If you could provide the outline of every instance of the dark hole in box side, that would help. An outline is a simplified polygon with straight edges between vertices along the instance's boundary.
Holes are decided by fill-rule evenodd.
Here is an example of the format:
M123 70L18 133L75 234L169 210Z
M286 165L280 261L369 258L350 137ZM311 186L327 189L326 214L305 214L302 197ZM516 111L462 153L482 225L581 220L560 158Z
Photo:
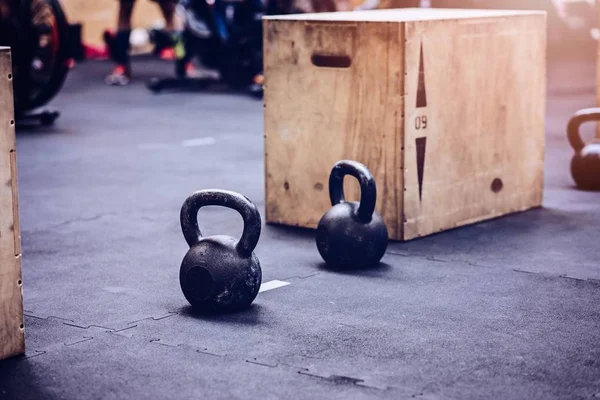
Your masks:
M339 68L349 68L351 65L351 57L344 55L334 55L312 54L311 60L314 65L318 67Z

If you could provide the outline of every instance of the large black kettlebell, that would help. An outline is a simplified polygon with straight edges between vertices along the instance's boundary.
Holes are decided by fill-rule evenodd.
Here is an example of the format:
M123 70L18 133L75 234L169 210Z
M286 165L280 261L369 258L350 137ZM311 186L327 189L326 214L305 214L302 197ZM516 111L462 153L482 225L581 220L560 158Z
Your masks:
M585 190L600 190L600 141L597 140L586 145L581 138L579 130L581 125L586 122L600 120L600 108L590 108L577 111L569 122L567 130L569 141L576 153L572 160L571 167L571 172L574 180L579 188Z
M386 226L381 217L375 210L376 202L376 184L367 167L355 161L344 160L336 163L331 172L329 182L329 191L332 207L321 219L318 225L316 236L316 241L319 252L327 264L338 269L350 269L370 267L379 263L386 250L388 242L388 234ZM359 181L361 189L361 202L346 202L344 198L343 181L345 175L352 175Z
M202 190L194 193L186 199L181 209L180 220L183 234L190 247L182 262L180 270L180 284L185 297L195 309L212 312L231 311L249 306L257 296L261 284L262 276L259 260L253 252L258 242L261 230L261 218L256 206L247 198L239 193L223 190ZM198 224L197 215L200 208L209 205L221 206L233 209L240 213L244 222L243 232L239 241L232 237L223 235L202 237Z

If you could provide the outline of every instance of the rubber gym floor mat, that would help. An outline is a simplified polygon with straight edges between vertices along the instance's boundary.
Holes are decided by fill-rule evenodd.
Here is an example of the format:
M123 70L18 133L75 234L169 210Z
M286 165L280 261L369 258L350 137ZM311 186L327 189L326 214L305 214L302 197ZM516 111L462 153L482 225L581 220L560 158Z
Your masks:
M26 358L14 358L0 363L0 392L3 398L36 399L64 399L87 398L118 399L128 398L165 399L204 398L217 399L248 398L282 398L290 396L302 399L311 399L323 397L338 399L398 398L408 393L398 389L382 391L363 386L358 382L319 378L299 373L299 369L292 366L271 367L255 363L207 354L185 346L165 346L143 339L129 338L109 333L103 333L88 341L80 342L71 346L63 346L60 352L50 351L40 357Z
M259 150L247 151L258 138L250 133L237 133L234 139L224 139L218 134L210 150L203 146L184 147L181 143L194 135L180 132L174 145L160 151L140 149L134 145L118 145L122 131L106 131L94 125L79 138L52 138L30 135L19 137L20 147L31 149L20 157L20 176L25 297L25 308L33 315L41 317L55 316L72 320L81 326L96 325L114 329L122 328L129 322L149 317L161 317L176 309L184 298L179 296L174 303L166 300L173 294L180 293L178 275L180 262L188 249L179 226L179 212L182 203L192 191L208 187L222 187L240 191L252 199L263 210L263 183ZM275 227L263 227L263 234L256 251L263 263L263 281L310 275L319 259L311 232L296 230L292 232ZM233 211L208 206L198 214L203 234L228 234L239 236L242 230L241 218ZM143 141L169 143L162 131L147 126ZM214 131L230 136L227 119ZM125 124L137 135L142 128L126 118ZM230 151L237 161L236 167L221 158ZM54 150L37 152L40 140ZM282 237L285 242L275 246L270 243L270 238ZM99 142L107 148L98 149Z
M43 318L33 317L26 314L24 318L26 341L26 353L25 358L34 357L51 353L58 354L63 350L64 346L68 347L91 340L103 333L110 331L101 327L91 326L86 328L82 328L74 325L72 321L55 317Z
M589 205L586 211L565 210L544 208L506 217L492 221L483 222L454 231L442 233L407 243L391 243L387 251L408 255L417 255L442 260L459 260L480 265L568 276L574 278L600 280L600 249L595 244L596 238L600 236L598 221L600 213L600 205Z
M263 282L283 281L290 284L261 293L248 312L211 317L192 315L178 285L179 264L188 249L179 228L179 209L189 192L214 187L239 191L254 201L264 215L264 182L261 102L230 93L150 95L140 79L127 88L108 88L101 82L108 63L85 63L74 70L56 103L63 113L55 127L18 131L18 153L25 306L30 316L25 320L29 358L0 362L0 390L20 398L230 398L234 397L357 398L589 398L599 392L598 283L558 278L563 275L584 279L597 276L597 195L573 190L568 170L571 153L563 133L570 112L594 102L593 93L550 99L545 202L547 208L467 227L404 244L392 243L380 269L344 274L324 270L310 230L265 225L256 251L263 268ZM200 210L199 221L204 234L241 234L241 218L233 211L210 207ZM152 71L167 68L169 64L150 62Z
M30 281L25 290L25 308L30 315L45 318L54 316L70 320L75 324L84 327L95 325L111 329L122 329L130 322L150 317L159 318L177 310L186 303L179 286L179 269L181 260L188 249L178 226L178 208L174 208L172 214L155 214L153 220L149 221L140 216L128 215L129 223L136 226L137 237L130 236L129 232L123 229L118 215L90 221L56 230L52 235L32 234L30 241L24 241L24 281ZM281 236L283 230L273 227L265 227L263 236L256 251L262 265L264 283L274 280L286 281L291 278L309 276L319 271L314 267L321 261L311 233L305 232L294 240L287 236L282 239L273 239ZM218 228L227 233L241 229L241 219L233 212L229 213L214 208L201 214L201 226L211 226L213 233ZM99 238L85 234L88 232L104 232L104 236Z
M185 306L178 314L158 321L145 319L116 334L152 340L170 346L185 345L208 353L256 362L267 366L294 365L306 373L325 379L334 376L363 381L364 385L380 390L387 388L402 388L440 398L492 397L497 398L564 398L574 394L583 397L596 393L600 387L599 349L596 344L600 339L600 319L595 305L600 301L600 286L593 283L467 265L454 262L438 262L410 257L396 257L394 264L352 274L323 271L309 279L292 282L289 286L261 294L251 309L245 312L216 316L197 315Z
M222 187L240 191L261 205L262 179L260 162L256 162L261 146L261 104L253 100L221 95L208 98L200 96L171 99L172 106L156 112L160 116L148 122L148 112L156 107L158 99L145 92L132 92L140 98L123 113L122 92L100 86L97 92L80 92L71 99L82 97L85 101L67 101L69 110L61 119L65 131L45 136L32 131L19 136L20 155L19 160L20 196L25 292L25 307L33 315L44 317L54 316L70 319L83 326L96 325L116 329L133 320L163 316L177 305L165 302L160 286L179 293L178 269L187 248L179 227L179 208L190 192L207 187ZM205 234L224 233L236 235L241 231L241 220L234 212L222 214L218 209L201 210L201 225ZM188 120L198 108L207 118L197 127ZM295 273L283 273L274 277L284 278ZM235 109L238 118L231 118L231 108ZM110 95L114 101L98 100ZM254 126L253 130L243 129L246 124ZM214 142L198 140L214 137ZM223 215L230 220L223 224ZM78 126L80 131L68 132ZM271 279L266 270L265 279Z

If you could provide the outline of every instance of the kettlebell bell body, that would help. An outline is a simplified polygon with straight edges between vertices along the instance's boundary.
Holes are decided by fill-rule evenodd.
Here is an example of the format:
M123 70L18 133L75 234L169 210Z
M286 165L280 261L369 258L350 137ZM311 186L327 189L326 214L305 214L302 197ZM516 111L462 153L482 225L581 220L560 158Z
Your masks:
M255 205L242 194L223 190L203 190L194 193L188 197L181 208L180 221L183 234L190 247L181 264L180 273L180 283L184 296L196 310L213 312L232 311L248 307L256 297L260 288L262 277L260 263L253 251L259 239L261 228L260 215ZM197 215L200 208L208 205L224 206L240 212L244 222L242 237L238 240L230 236L220 235L202 237L198 224Z
M581 125L586 122L600 120L600 108L581 109L573 116L569 122L567 130L569 141L576 153L571 162L571 170L572 176L576 184L580 189L597 191L600 190L600 142L596 141L586 145L581 138L579 130Z
M330 173L329 189L332 208L326 212L319 222L316 235L317 248L326 263L330 266L337 269L353 269L370 267L378 264L387 249L388 239L387 227L379 214L375 212L376 196L376 184L370 172L364 165L354 161L345 160L337 162ZM361 202L345 202L343 188L343 180L345 175L352 175L359 181L361 189Z

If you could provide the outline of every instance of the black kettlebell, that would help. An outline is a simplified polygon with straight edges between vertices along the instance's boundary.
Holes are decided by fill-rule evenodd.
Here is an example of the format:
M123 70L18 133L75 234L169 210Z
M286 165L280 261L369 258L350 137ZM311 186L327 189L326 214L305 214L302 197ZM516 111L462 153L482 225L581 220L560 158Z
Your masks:
M579 188L585 190L600 190L600 141L596 140L591 143L586 145L581 138L579 130L581 125L586 122L600 120L600 108L590 108L577 111L569 122L567 130L569 141L576 153L572 160L571 167L571 172L574 180Z
M332 267L340 269L350 269L370 267L379 263L386 250L388 242L388 233L387 228L380 215L375 211L376 201L376 184L367 167L355 161L345 160L336 163L331 172L329 182L329 191L332 207L321 219L318 225L316 236L316 241L319 252L326 263ZM361 202L346 202L344 198L343 181L345 175L352 175L359 181L361 189Z
M256 206L245 196L231 191L210 189L195 192L186 199L181 209L180 220L183 234L190 247L182 262L180 270L180 283L184 296L195 309L212 312L239 310L249 306L257 296L261 284L262 276L259 260L253 252L258 242L261 230L261 218ZM244 222L243 232L239 241L232 237L223 235L202 237L198 224L197 215L200 208L209 205L221 206L233 209L240 213Z

